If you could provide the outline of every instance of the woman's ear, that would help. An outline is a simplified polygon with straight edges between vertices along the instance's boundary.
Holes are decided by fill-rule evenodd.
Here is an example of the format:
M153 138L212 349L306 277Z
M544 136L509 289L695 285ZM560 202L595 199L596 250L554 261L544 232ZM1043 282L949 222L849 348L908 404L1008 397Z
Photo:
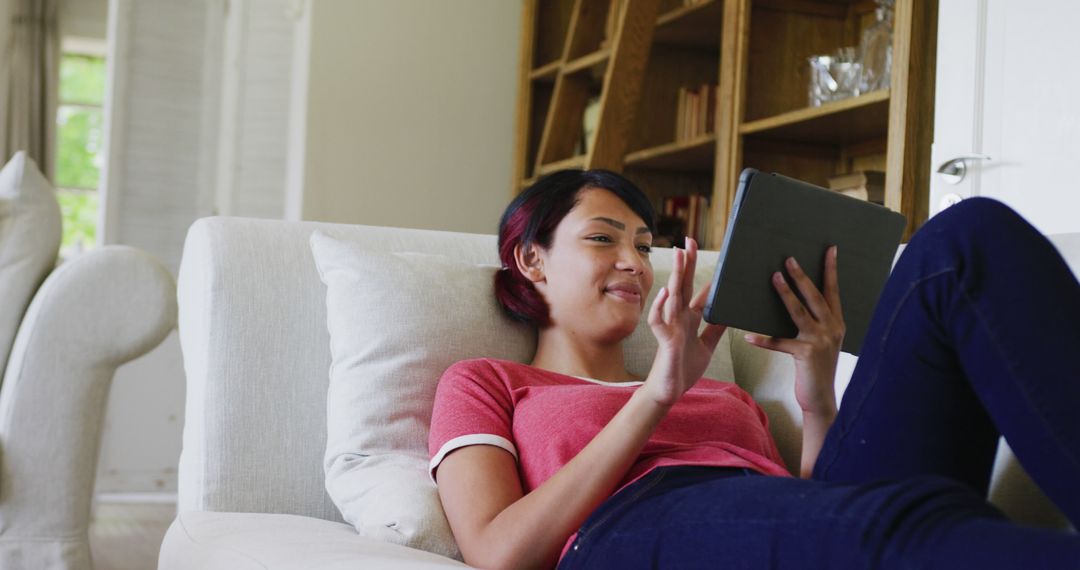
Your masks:
M544 281L543 261L538 247L535 243L531 243L527 248L523 248L521 244L515 245L514 256L515 261L520 272L528 279L534 283Z

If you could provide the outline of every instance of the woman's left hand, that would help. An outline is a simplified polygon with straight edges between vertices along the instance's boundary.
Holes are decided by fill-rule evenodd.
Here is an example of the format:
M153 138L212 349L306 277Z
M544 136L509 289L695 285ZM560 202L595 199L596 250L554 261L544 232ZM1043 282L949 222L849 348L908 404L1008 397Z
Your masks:
M825 260L824 294L822 294L793 258L787 259L786 268L806 302L805 306L791 289L780 272L774 273L772 282L800 332L795 339L789 339L750 334L745 337L750 344L790 354L794 357L796 369L796 398L804 413L826 416L836 415L836 407L834 382L839 352L845 332L839 293L836 245L826 251Z

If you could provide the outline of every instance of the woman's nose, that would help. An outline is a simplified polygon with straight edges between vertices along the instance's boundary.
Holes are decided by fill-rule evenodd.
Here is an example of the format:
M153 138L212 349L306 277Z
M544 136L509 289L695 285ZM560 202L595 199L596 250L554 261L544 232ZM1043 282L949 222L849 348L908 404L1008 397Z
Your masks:
M633 275L638 275L644 272L645 263L641 255L636 246L620 248L620 255L616 262L616 269L630 271Z

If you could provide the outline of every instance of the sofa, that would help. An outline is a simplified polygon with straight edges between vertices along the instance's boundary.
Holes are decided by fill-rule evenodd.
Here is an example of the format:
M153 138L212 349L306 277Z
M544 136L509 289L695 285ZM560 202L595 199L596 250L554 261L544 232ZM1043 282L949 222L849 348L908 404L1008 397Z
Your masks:
M419 252L459 257L471 262L497 264L495 236L311 222L294 222L218 217L197 220L188 232L178 282L180 337L187 380L186 414L179 477L178 513L161 546L159 570L197 569L376 568L384 569L461 568L461 561L407 546L409 540L382 539L357 532L358 525L348 524L326 490L324 462L327 440L328 374L332 361L326 291L312 253L312 233L327 234L370 250L386 252ZM750 392L768 413L772 430L788 466L798 467L801 416L792 393L793 368L789 356L756 348L743 341L740 331L727 331L714 359L731 368L732 380ZM1006 446L1001 446L990 498L1013 518L1026 524L1065 528L1067 522L1028 479ZM1080 233L1053 238L1076 272L1080 267ZM842 353L837 386L843 392L856 358ZM698 278L707 280L716 261L716 252L702 252ZM657 248L652 257L658 273L671 267L671 251Z
M0 369L3 373L0 388L0 568L7 570L92 569L88 530L102 429L110 383L118 367L152 350L176 325L175 283L169 272L149 254L129 246L104 246L56 264L61 237L61 213L52 189L33 161L20 151L0 172Z

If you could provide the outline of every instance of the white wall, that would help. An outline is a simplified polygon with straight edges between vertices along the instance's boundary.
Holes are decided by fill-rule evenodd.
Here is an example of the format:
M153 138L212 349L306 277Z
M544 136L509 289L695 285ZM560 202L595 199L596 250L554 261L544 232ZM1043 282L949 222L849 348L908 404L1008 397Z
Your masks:
M368 0L110 0L109 55L113 66L107 143L110 153L106 175L104 242L132 244L155 255L176 274L187 228L198 217L216 214L280 218L285 210L286 164L296 165L298 198L304 218L492 233L509 195L520 3L506 0ZM102 492L175 491L183 419L184 381L180 351L175 332L158 349L118 370L109 400L97 489ZM297 8L306 14L299 29Z
M521 3L507 0L394 0L314 0L311 13L302 218L313 220L493 233L510 194Z

